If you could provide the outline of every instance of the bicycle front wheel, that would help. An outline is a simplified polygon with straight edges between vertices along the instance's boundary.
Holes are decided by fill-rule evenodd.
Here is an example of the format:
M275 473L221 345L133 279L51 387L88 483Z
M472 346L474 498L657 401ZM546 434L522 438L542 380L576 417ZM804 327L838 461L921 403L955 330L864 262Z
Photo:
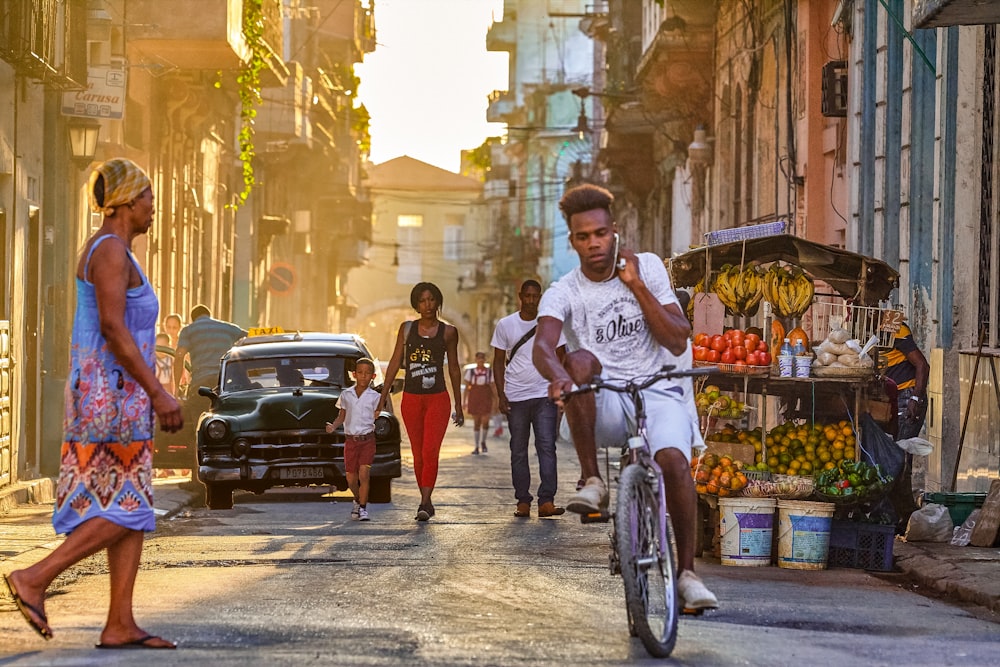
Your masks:
M661 543L661 525L667 519L660 513L660 506L648 471L640 465L629 465L622 472L618 487L617 503L615 513L617 544L628 612L634 632L640 639L650 655L662 658L669 657L674 647L677 635L679 607L676 586L676 570L668 525L666 543Z

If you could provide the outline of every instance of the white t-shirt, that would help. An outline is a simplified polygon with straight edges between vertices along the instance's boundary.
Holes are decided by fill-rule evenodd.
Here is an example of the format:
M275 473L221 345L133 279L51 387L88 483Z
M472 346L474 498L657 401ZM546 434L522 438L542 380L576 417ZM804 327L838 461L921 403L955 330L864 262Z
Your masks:
M369 386L359 397L356 391L356 385L352 385L341 392L336 404L337 409L346 409L346 417L344 425L344 434L349 435L364 435L373 432L375 411L381 398L380 394Z
M561 321L569 350L586 349L595 354L602 364L604 378L631 379L655 372L665 365L672 365L679 369L690 369L692 361L690 340L685 351L677 357L656 341L649 329L641 309L630 289L618 278L603 283L590 281L577 267L547 289L542 296L539 307L539 317L548 316ZM666 305L678 303L663 261L653 253L641 253L637 255L641 278L658 303ZM690 390L691 382L688 377L670 383L684 387L686 395Z
M546 397L548 393L548 381L541 376L532 362L532 349L534 338L532 335L516 352L504 372L504 394L509 402L514 402ZM491 347L508 353L525 334L537 324L537 320L524 320L518 311L500 319L497 323L491 342ZM565 336L560 336L558 347L566 344Z

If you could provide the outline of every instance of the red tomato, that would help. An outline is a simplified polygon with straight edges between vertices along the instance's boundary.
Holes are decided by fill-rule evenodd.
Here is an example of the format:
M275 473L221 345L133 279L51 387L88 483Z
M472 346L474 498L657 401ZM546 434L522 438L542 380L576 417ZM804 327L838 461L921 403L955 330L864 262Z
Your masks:
M734 344L732 348L735 358L741 360L745 360L747 356L747 349L741 345Z
M767 342L762 340L758 344L755 349L759 352L770 352L770 350Z
M758 351L757 355L758 363L759 365L766 366L770 365L772 360L770 353L765 350L763 351Z
M756 350L761 340L760 336L754 333L746 334L744 344L747 350Z
M743 360L736 359L733 363L735 367L747 366L747 363Z
M720 353L729 348L729 343L723 335L716 334L711 337L710 344L710 348Z
M698 361L706 361L708 356L709 348L699 345L695 345L693 348L693 358Z
M728 337L730 341L733 346L741 346L744 344L745 334L742 330L738 329L732 329L727 332Z
M754 366L758 365L758 354L755 350L747 351L745 361L747 365Z
M714 349L708 349L706 357L706 361L713 363L718 363L721 357L720 352Z
M727 364L732 364L736 359L733 351L730 347L721 353L720 358L720 362Z
M699 333L695 335L693 341L694 345L704 347L708 347L710 342L710 337L705 333Z

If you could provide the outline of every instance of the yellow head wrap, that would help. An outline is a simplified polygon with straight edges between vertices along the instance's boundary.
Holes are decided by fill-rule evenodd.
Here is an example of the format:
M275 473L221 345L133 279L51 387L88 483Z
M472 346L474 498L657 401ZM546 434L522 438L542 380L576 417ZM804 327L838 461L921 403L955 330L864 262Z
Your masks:
M129 159L123 158L114 158L101 163L92 173L89 180L89 193L92 211L109 216L113 215L115 207L134 201L146 188L151 187L150 179L142 169ZM104 184L103 206L98 204L94 195L94 186L99 176L103 176Z

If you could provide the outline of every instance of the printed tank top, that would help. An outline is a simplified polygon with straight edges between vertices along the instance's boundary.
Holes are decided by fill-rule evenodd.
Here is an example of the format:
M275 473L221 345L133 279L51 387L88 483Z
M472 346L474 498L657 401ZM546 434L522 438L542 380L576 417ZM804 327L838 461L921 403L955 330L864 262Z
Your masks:
M445 346L444 334L446 325L441 321L438 325L437 332L433 337L425 338L418 334L418 321L411 321L404 347L404 364L405 370L404 391L413 394L433 394L446 391L444 376Z

